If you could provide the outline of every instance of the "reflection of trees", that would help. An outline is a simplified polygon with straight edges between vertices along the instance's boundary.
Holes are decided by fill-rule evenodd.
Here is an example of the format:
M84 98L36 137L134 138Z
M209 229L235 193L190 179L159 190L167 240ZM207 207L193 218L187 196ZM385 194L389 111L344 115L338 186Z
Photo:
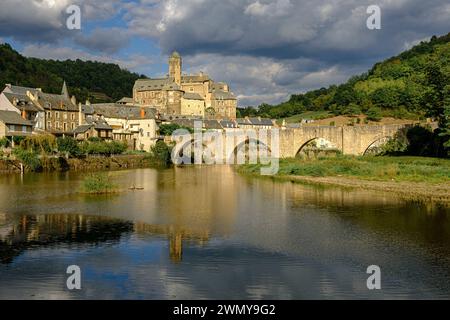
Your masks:
M118 241L124 233L133 232L133 223L105 217L98 217L78 215L72 215L54 214L56 215L21 216L15 220L0 224L1 233L0 236L0 259L1 263L11 263L15 257L27 250L31 250L58 244L68 244L72 245L81 244L90 244L94 245L106 242ZM8 230L5 232L5 225Z

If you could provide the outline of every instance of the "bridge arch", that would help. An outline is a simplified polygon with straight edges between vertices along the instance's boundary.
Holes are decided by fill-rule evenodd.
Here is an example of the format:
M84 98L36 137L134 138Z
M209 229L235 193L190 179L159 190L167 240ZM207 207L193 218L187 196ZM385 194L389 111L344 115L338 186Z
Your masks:
M363 153L363 156L370 155L371 153L375 153L377 150L378 149L379 150L382 145L389 141L392 137L390 136L381 136L383 137L378 137L373 140L365 149Z
M319 150L338 150L337 144L336 143L322 137L318 136L317 137L311 138L309 139L300 146L297 150L295 154L295 157L300 157L305 150L310 144L311 146L313 142L318 141L319 141L325 144L323 145L328 145L328 147L320 146L316 149Z
M239 151L243 151L243 153L245 157L246 163L248 159L249 161L250 156L249 152L251 151L256 152L256 159L257 161L260 157L258 150L259 152L262 145L264 149L266 149L267 153L271 153L271 151L270 147L266 145L266 144L258 139L250 138L247 139L243 141L242 141L235 146L232 152L228 156L228 162L231 163L235 163L237 159ZM257 150L250 150L251 146L256 146Z
M210 157L214 159L216 155L214 151L210 147L210 145L206 144L205 141L201 140L190 139L190 140L186 142L183 144L176 144L172 152L172 157L175 156L180 158L180 159L184 157L190 157L191 163L191 164L195 164L195 159L194 154L196 146L201 145L202 149L202 163L206 163L205 158L205 149L211 151ZM184 152L186 151L190 151L192 153L189 155L185 155Z

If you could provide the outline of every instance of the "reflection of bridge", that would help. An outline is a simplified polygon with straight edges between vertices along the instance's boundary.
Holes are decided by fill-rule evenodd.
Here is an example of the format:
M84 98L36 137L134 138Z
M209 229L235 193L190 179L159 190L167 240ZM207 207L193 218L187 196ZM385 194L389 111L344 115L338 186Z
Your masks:
M318 139L323 139L331 143L334 148L346 155L364 155L371 147L376 145L387 138L393 137L396 133L411 125L388 125L368 126L347 126L343 127L327 126L319 126L303 127L295 129L279 129L279 157L284 158L295 157L306 146L311 142ZM191 145L191 151L195 151L195 145L200 146L204 149L207 148L212 155L223 154L223 162L233 159L238 150L244 150L249 141L254 141L260 145L267 145L271 150L274 145L272 142L273 136L270 130L264 134L262 130L258 131L242 129L243 130L227 131L223 133L223 142L218 144L216 138L211 138L212 134L220 135L220 133L212 133L211 136L205 135L200 143L194 144L198 139L196 135L184 138L182 142L178 141L175 150L180 156L187 145ZM230 144L230 134L234 135Z

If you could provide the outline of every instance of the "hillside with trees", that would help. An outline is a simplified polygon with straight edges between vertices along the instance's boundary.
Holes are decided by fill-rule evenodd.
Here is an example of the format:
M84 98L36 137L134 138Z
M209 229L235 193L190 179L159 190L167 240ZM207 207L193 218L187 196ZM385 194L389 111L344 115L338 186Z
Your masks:
M413 119L417 120L429 117L435 119L439 122L439 128L434 134L438 144L450 149L450 33L441 37L433 36L430 41L421 43L409 50L387 60L376 64L366 73L353 77L345 83L315 90L302 94L293 94L289 100L278 105L263 104L256 108L250 107L239 110L240 116L256 116L269 117L275 119L289 118L300 114L311 113L333 116L343 115L348 116L366 115L370 121L379 121L383 117L392 117L400 119ZM442 154L439 150L435 153Z
M42 88L45 92L54 93L60 93L64 79L69 87L70 93L76 96L79 101L84 101L88 98L92 102L106 102L117 101L123 97L131 95L133 86L136 79L146 77L121 69L118 65L91 61L72 60L58 61L24 57L17 52L8 44L0 44L0 86L2 87L7 83L23 86Z
M263 104L256 108L250 107L240 110L241 115L259 115L277 119L290 117L308 111L328 111L335 115L357 115L362 114L371 115L375 118L379 116L387 116L399 118L410 118L437 117L442 115L445 97L450 85L450 33L442 37L434 37L428 42L423 42L409 50L397 56L380 63L375 64L371 70L361 75L353 77L345 83L315 90L302 94L293 94L289 100L278 105Z

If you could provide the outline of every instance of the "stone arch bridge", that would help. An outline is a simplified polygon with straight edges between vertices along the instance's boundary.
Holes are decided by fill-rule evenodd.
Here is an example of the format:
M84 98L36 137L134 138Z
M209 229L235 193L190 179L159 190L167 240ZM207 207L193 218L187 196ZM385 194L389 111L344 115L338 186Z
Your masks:
M388 125L368 126L347 126L343 127L323 126L314 126L288 130L280 130L280 158L295 157L308 143L321 138L331 142L343 155L363 155L373 146L384 139L394 137L399 131L407 127L407 125Z
M386 125L368 126L347 126L343 127L327 126L311 126L292 129L279 129L279 139L278 143L279 147L279 158L285 158L294 157L307 145L311 142L318 139L323 139L331 143L333 147L341 152L345 155L363 155L373 146L385 139L394 137L396 133L410 126L411 125ZM197 146L201 145L203 149L207 148L211 149L216 159L221 158L225 162L234 157L238 149L252 141L260 145L266 145L271 152L272 139L272 130L257 131L248 129L226 131L222 134L224 143L220 144L219 151L215 143L214 139L204 139L196 144ZM192 145L192 152L195 148L195 142L202 138L194 134L190 138L186 138L182 143L178 141L174 151L179 154L187 145ZM234 134L231 145L229 134ZM265 137L260 136L262 132L266 132ZM216 154L223 154L223 157L217 157ZM220 136L220 133L214 133ZM204 133L201 137L205 137Z

